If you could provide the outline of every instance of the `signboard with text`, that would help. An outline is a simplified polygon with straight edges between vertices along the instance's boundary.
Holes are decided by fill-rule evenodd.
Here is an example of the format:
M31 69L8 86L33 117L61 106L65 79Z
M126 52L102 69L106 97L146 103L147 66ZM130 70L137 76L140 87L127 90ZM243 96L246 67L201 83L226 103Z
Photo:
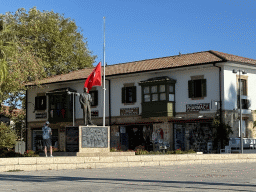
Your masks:
M186 110L187 112L196 111L205 111L210 110L210 103L200 103L198 104L187 104L186 106Z
M139 108L138 107L136 108L124 108L120 109L120 116L126 116L135 115L139 115Z

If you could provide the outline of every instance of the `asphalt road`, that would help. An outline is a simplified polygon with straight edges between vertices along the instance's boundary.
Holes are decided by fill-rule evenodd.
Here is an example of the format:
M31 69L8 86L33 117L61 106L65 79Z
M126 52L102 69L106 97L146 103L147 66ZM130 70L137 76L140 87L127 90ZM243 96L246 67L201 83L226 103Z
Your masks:
M0 173L0 191L48 191L102 191L106 192L111 191L191 191L205 191L209 192L214 191L256 191L256 163L237 163L235 164L224 164L202 165L167 166L147 167L117 168L88 169L66 170L58 170L36 171L26 172L22 171L18 172L6 172Z

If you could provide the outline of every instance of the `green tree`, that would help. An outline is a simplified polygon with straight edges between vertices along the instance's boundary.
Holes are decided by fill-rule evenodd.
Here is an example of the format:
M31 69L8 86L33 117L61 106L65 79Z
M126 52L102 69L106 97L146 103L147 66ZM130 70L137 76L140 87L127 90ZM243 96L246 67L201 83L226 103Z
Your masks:
M223 149L226 145L229 145L229 135L233 133L231 126L228 126L230 125L224 123L220 123L220 121L219 117L215 117L215 119L213 121L214 134L213 135L213 145L214 149L219 150L219 149Z
M74 20L72 20L52 11L45 11L41 12L34 7L27 12L24 8L19 9L13 14L8 13L0 17L0 19L5 20L10 27L12 34L15 30L15 37L27 47L30 47L30 51L37 57L41 59L44 65L47 75L56 75L84 68L85 67L91 67L95 58L88 49L86 40L78 29Z
M40 58L35 57L31 51L31 48L26 46L20 41L17 40L15 33L11 33L12 29L11 25L6 24L5 20L1 20L0 25L0 66L1 64L0 71L1 76L0 93L0 105L5 100L13 96L22 95L22 91L24 90L24 84L32 80L36 81L44 77L45 77L43 62L41 62Z
M40 79L48 76L61 74L91 66L95 59L91 52L88 49L86 40L81 33L73 20L69 18L64 18L64 15L59 14L52 11L45 11L41 12L34 7L27 12L24 8L19 9L14 13L8 12L4 14L0 14L0 59L1 65L0 70L1 78L0 102L9 98L11 98L10 102L17 101L18 96L24 96L25 84L31 81L33 81L40 85Z
M0 149L7 148L13 148L16 143L17 136L14 130L9 126L8 126L5 124L1 122L0 127Z

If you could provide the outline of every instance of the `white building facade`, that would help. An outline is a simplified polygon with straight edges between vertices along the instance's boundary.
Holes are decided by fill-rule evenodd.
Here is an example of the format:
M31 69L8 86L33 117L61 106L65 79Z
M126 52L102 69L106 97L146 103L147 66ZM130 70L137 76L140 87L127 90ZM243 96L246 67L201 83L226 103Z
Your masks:
M254 84L256 77L256 61L254 60L214 51L206 51L197 53L161 58L140 61L108 66L106 68L106 98L105 103L106 125L111 126L111 147L115 147L123 150L134 149L138 147L143 147L147 150L176 149L202 151L206 153L212 153L214 130L212 126L213 119L217 116L222 115L222 121L232 127L233 133L230 137L240 137L239 124L237 112L238 86L238 74L233 73L233 69L246 71L247 73L240 76L241 80L243 124L243 131L244 137L255 138L256 136L253 126L255 120L256 100L254 96L256 91ZM53 132L53 145L63 151L73 151L69 141L75 139L68 136L75 130L69 127L82 125L82 110L77 96L69 95L67 92L82 93L85 80L93 69L84 69L63 75L52 77L42 81L42 86L27 85L31 88L27 90L27 149L41 150L41 128L46 120L50 121ZM90 92L93 98L92 111L92 119L94 124L103 125L103 87L93 87Z

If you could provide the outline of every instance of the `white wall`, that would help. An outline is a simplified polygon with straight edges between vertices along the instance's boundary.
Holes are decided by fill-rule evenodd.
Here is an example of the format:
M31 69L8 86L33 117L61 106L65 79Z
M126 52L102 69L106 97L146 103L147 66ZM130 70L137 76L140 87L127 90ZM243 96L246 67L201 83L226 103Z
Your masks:
M176 103L175 106L176 112L186 112L186 104L210 103L214 100L219 102L219 69L210 65L206 66L196 67L187 67L176 69L170 69L162 71L158 71L119 76L107 77L111 82L111 116L120 116L120 108L132 108L139 107L139 113L141 113L141 87L139 86L139 82L155 77L166 76L176 80L175 91L175 99ZM227 67L225 67L224 73L224 78L222 82L224 86L223 99L224 97L223 105L223 109L233 109L236 104L236 93L234 97L234 92L236 89L236 75ZM191 76L196 76L199 75L203 75L207 82L207 94L205 98L196 100L188 99L188 81L191 80ZM49 91L56 89L68 87L77 90L78 94L83 92L84 79L80 81L76 81L65 83L48 85L45 89L37 88L28 91L28 102L34 103L35 101L36 94ZM137 101L133 104L123 104L121 98L122 94L121 92L122 88L125 83L134 83L137 88ZM99 117L103 117L103 91L102 87L97 87L99 99L99 103L97 107L92 109L92 111L99 111ZM248 94L251 99L255 94L254 82L256 82L256 74L249 74L249 89ZM106 117L109 117L109 81L106 79ZM33 105L29 103L28 106L28 122L35 121L40 121L35 119L35 113L33 113ZM82 118L82 110L77 96L76 99L76 118ZM253 102L252 108L255 109L256 102ZM216 111L216 106L213 105L212 111ZM48 103L46 113L48 114ZM44 122L44 119L39 120Z
M35 113L44 112L42 111L37 111L33 114L35 102L35 98L37 95L37 93L45 93L49 91L56 90L54 89L66 88L68 87L75 90L79 93L82 93L83 91L84 84L84 80L81 81L77 81L65 83L56 84L52 84L42 87L44 88L39 88L33 87L35 88L27 90L28 96L28 103L27 107L28 113L28 122L37 121L45 121L48 119L36 119L35 117ZM95 87L98 91L99 101L98 99L99 105L96 107L94 107L90 110L95 111L99 111L99 117L103 117L103 92L102 87L96 86ZM75 95L75 114L77 119L82 118L83 118L83 114L80 103L79 102L79 97ZM109 99L107 91L106 92L106 107L108 107L108 103ZM47 117L48 115L48 96L47 99L47 104L45 112L47 112ZM108 91L108 83L106 80L106 88ZM106 116L108 116L108 110L106 110Z
M235 65L231 66L225 66L224 69L224 94L223 109L228 110L232 110L235 108L237 108L237 93L236 76L238 73L236 74L231 71L234 69L238 70L240 69L244 70L248 73L244 75L247 76L248 76L248 95L247 97L250 101L251 99L251 107L248 109L255 110L256 108L256 85L255 87L256 81L256 71L255 69L245 68L240 68Z
M176 80L175 90L176 112L186 112L186 104L209 103L211 103L211 100L219 100L219 73L218 68L214 67L200 68L202 67L191 69L191 67L186 69L185 68L179 69L166 70L163 72L158 72L142 73L130 75L122 76L111 78L111 88L112 92L111 96L112 116L120 116L120 108L130 108L139 107L140 114L142 110L141 107L141 88L138 83L153 77L166 76ZM207 81L207 95L204 99L200 100L191 100L188 96L188 81L191 80L191 76L195 76L198 75L204 75L204 77ZM124 83L134 83L137 88L137 102L133 104L121 104L121 90Z

